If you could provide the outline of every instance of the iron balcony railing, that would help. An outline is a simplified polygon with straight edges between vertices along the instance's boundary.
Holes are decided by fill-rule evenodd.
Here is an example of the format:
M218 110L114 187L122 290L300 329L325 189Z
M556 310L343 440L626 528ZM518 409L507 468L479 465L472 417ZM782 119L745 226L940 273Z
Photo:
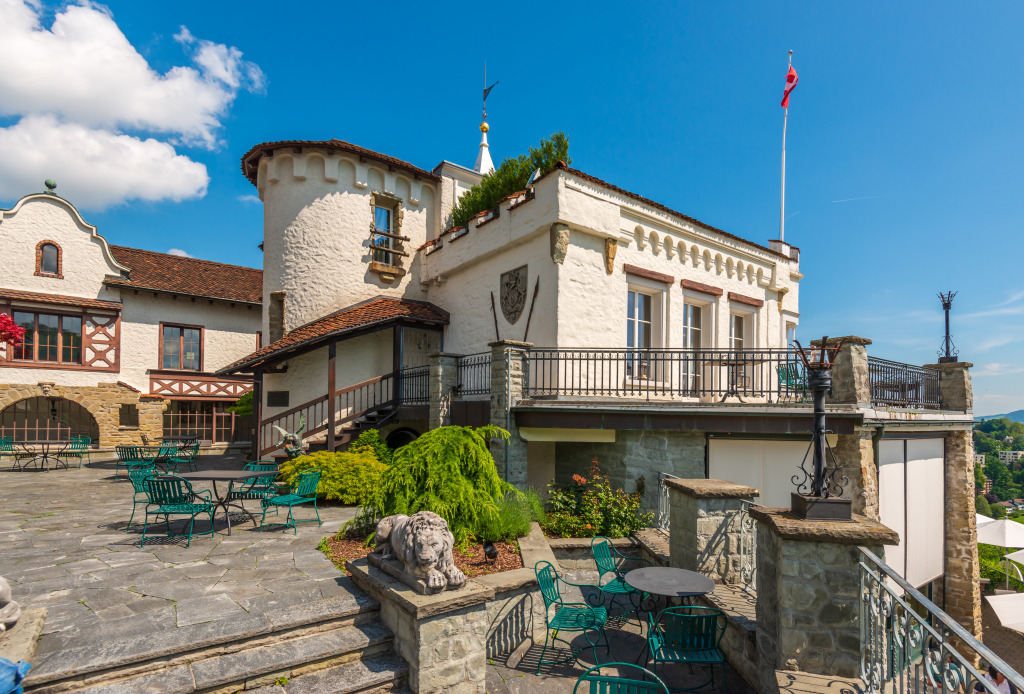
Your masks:
M941 375L938 370L890 361L874 357L868 357L868 370L871 389L872 403L878 405L913 408L941 408L939 381Z
M741 516L739 520L740 526L740 576L742 589L749 594L756 595L756 580L757 564L756 553L757 541L756 522L749 512L752 501L741 501Z
M533 348L529 353L529 371L526 390L526 397L552 397L565 396L588 397L686 398L699 402L723 401L734 396L742 402L804 402L810 400L806 371L796 350L780 348L729 350L709 349L632 349L628 348L562 349Z
M861 678L866 694L932 694L936 692L971 693L978 691L997 694L999 690L976 665L979 661L996 669L1019 691L1024 691L1024 678L953 619L913 587L870 551L861 547L859 617L861 662Z
M491 391L491 356L489 352L458 357L457 366L457 378L458 388L456 392L457 396L489 395Z
M429 386L429 366L421 366L401 369L398 373L398 400L400 405L428 405L430 401Z

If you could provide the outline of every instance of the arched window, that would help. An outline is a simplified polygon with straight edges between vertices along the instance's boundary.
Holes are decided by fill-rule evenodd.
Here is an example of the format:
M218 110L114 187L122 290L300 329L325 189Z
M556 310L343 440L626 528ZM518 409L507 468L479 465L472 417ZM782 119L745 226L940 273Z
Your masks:
M40 276L49 277L62 278L62 250L59 245L52 241L46 240L37 244L36 251L36 266L35 275Z

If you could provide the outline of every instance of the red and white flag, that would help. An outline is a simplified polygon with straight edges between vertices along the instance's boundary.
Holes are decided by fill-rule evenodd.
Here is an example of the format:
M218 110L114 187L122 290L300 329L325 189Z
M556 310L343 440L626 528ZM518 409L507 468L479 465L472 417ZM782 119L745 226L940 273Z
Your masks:
M798 80L797 73L791 65L787 75L784 96L780 105L784 108L788 108L790 94L797 84Z

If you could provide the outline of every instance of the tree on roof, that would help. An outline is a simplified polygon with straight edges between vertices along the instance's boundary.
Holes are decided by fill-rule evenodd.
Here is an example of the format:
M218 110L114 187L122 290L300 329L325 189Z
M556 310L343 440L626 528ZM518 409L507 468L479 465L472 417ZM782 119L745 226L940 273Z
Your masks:
M502 199L515 192L524 190L533 172L539 169L542 175L552 170L559 161L571 164L568 152L568 137L562 132L557 132L549 138L542 140L537 148L530 147L529 154L505 159L497 169L483 176L480 183L474 186L461 197L452 212L452 227L463 226L475 215L483 211L493 209Z

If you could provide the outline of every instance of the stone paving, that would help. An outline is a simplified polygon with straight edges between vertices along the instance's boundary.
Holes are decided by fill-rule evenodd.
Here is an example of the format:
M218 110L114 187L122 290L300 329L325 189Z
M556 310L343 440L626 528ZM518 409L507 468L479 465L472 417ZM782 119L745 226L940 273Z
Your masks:
M11 582L15 598L26 607L45 607L48 611L35 659L39 663L58 650L112 638L140 637L216 620L239 621L278 608L332 598L352 592L351 584L316 547L321 539L354 515L352 507L328 506L319 509L323 524L299 523L297 535L279 527L257 532L252 522L240 516L233 520L233 536L227 536L222 513L216 520L216 534L195 536L187 549L184 538L169 538L159 532L140 549L141 524L124 531L133 506L131 483L113 479L114 463L99 460L80 469L14 472L5 465L0 472L0 574ZM220 456L202 456L199 469L215 467L241 468L245 460ZM313 517L312 507L300 506L295 511L296 518ZM249 501L247 507L258 511L259 502ZM210 483L195 483L197 490Z

